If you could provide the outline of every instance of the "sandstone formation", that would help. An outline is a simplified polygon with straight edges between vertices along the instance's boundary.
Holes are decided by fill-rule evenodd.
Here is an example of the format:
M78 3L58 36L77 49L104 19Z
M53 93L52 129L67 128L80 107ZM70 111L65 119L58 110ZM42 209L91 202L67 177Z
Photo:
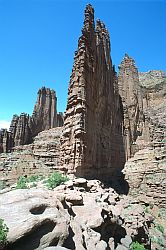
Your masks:
M136 142L140 149L134 156L126 162L123 172L125 174L125 178L129 184L130 187L129 192L134 196L140 197L141 200L144 195L146 195L146 199L151 199L151 203L159 205L161 207L166 208L166 157L166 118L166 98L163 94L163 90L166 86L166 83L157 91L154 90L159 86L155 86L149 89L146 85L146 95L144 95L145 99L144 100L147 104L144 109L145 118L147 125L146 125L149 129L149 139L148 143L144 136ZM147 96L149 94L148 102L147 102ZM144 89L145 92L145 86Z
M25 113L21 113L21 115L20 116L14 115L12 121L11 120L10 133L11 131L13 142L12 140L12 145L15 146L21 145L28 144L32 142L32 134L30 126L30 117L29 115Z
M7 249L18 250L46 249L50 246L59 246L74 250L102 250L106 249L117 250L122 249L127 250L132 242L137 240L145 245L147 249L151 249L151 244L148 238L148 235L155 219L154 217L147 212L144 207L145 203L139 204L139 202L128 196L121 197L111 188L104 188L100 181L96 180L88 180L81 178L75 178L70 175L70 180L64 184L57 187L52 191L42 187L42 182L37 183L38 187L22 190L15 190L8 192L1 193L0 200L0 217L3 218L9 228ZM160 232L160 236L164 243L164 236Z
M34 143L27 145L21 145L13 148L13 152L5 154L6 153L0 154L0 188L5 186L9 186L16 182L20 176L27 176L37 174L47 175L58 169L61 169L60 164L60 138L62 131L62 127L58 127L52 129L40 132L34 139Z
M9 148L13 147L12 146L12 142L11 133L8 132L7 129L1 129L0 132L0 153L5 152L5 153L8 152Z
M57 126L57 98L54 90L50 90L49 88L42 87L38 92L38 95L36 103L34 109L31 119L31 124L32 136L36 136L39 132L53 128Z
M153 108L163 106L163 105L166 101L166 75L163 71L155 70L151 70L151 71L143 73L139 73L139 78L140 84L142 88L143 95L144 109L151 108Z
M139 79L138 72L137 68L136 68L134 60L131 58L126 54L124 58L119 67L118 83L119 91L119 92L121 96L123 105L124 121L124 137L125 145L126 159L130 158L133 154L134 156L135 150L134 145L137 139L137 137L142 135L143 125L144 120L143 111L143 101L141 87L139 83Z
M78 42L78 49L75 54L74 63L68 91L68 99L66 112L64 118L62 113L57 114L55 92L44 87L38 91L38 98L32 116L23 113L19 116L14 115L9 132L5 130L0 131L0 155L0 218L4 219L9 229L7 250L63 249L78 250L130 250L132 241L137 241L150 250L164 250L166 246L166 194L166 82L166 76L164 72L155 70L144 73L139 73L133 59L126 54L119 68L119 75L117 76L110 57L110 43L108 31L100 20L94 23L94 11L91 5L87 5L85 12L85 18L81 36ZM50 191L46 186L48 176L57 170L63 173L70 173L68 181ZM15 190L18 177L33 177L34 175L42 176L42 180L28 182L26 190ZM123 172L126 186L120 177ZM104 185L100 180L109 181ZM78 178L78 176L90 179ZM99 180L94 180L96 176ZM129 195L124 195L125 191ZM119 191L119 195L115 190Z
M38 96L34 109L32 116L29 115L25 113L21 113L21 115L20 116L16 115L13 116L10 127L10 132L6 131L8 130L3 130L0 134L0 153L4 152L10 152L12 147L32 143L33 139L39 132L60 126L63 126L63 113L61 113L57 114L57 99L55 91L48 88L42 87L38 92Z
M104 24L99 20L97 20L95 28L94 17L94 11L91 5L86 5L84 24L82 31L82 35L79 39L78 44L78 49L75 54L74 62L68 92L68 99L64 122L63 132L61 140L62 145L61 152L62 165L68 169L68 172L74 172L78 175L90 177L97 177L103 179L109 178L112 175L117 171L122 169L125 161L125 154L123 144L123 139L122 135L123 131L123 112L120 97L118 93L117 78L110 56L110 41L108 32Z

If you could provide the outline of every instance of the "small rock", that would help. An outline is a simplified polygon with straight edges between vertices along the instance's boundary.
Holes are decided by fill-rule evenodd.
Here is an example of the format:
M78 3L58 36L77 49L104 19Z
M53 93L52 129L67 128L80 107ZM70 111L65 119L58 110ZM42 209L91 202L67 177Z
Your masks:
M126 235L124 239L123 237L121 240L122 245L123 245L128 248L129 248L129 247L132 242L132 240L130 236L128 235Z
M78 205L83 205L83 199L82 195L75 192L71 192L65 195L67 196L65 197L66 201L71 202L69 203L73 203L71 204L75 206Z

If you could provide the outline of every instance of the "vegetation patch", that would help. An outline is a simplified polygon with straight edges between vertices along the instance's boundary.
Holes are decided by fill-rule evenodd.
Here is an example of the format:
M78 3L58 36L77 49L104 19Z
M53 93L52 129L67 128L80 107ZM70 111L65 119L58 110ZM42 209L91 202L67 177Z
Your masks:
M146 250L144 246L138 242L136 241L137 242L132 242L131 246L130 244L130 249L133 250Z
M16 185L16 189L26 189L32 187L36 187L37 185L37 183L35 183L43 179L45 177L37 175L36 175L32 175L28 177L20 176ZM31 183L32 181L32 185L29 185L29 183Z
M69 180L67 176L65 176L58 172L55 172L51 174L46 181L46 185L49 189L53 189L61 184L62 184L67 181Z
M4 222L4 220L0 218L0 247L5 245L7 242L7 234L9 230L7 226Z
M27 189L28 188L27 183L27 178L23 176L20 176L16 185L16 189Z

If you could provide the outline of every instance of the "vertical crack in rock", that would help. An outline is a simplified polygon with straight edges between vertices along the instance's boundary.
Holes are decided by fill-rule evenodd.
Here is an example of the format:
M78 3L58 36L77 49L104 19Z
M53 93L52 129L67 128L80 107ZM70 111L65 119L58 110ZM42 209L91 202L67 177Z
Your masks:
M87 5L85 11L85 17L82 31L82 35L79 39L78 44L78 49L75 54L74 62L68 90L68 98L66 111L64 119L64 125L63 134L61 138L61 157L62 165L66 166L69 172L74 172L78 175L89 177L97 177L101 179L107 179L118 170L122 170L125 161L122 132L123 124L123 111L120 97L118 93L117 78L110 56L110 41L108 32L104 24L99 20L97 20L95 29L94 16L94 11L91 5Z

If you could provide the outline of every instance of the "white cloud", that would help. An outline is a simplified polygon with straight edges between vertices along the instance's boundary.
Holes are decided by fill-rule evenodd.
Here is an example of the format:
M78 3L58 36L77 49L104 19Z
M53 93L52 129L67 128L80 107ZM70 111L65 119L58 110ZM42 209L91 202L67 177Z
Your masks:
M4 128L9 129L10 125L10 121L0 120L0 129Z

